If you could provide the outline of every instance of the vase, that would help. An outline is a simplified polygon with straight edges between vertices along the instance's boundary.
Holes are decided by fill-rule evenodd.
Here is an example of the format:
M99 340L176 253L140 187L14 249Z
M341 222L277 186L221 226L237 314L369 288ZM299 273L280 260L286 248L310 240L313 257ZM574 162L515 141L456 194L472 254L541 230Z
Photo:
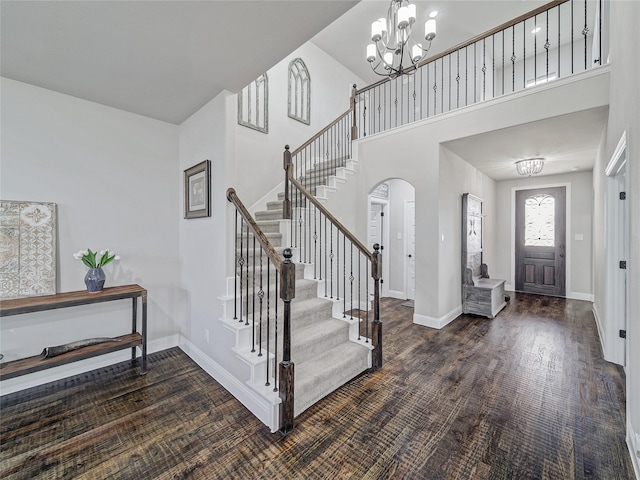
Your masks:
M104 285L106 277L104 272L102 268L98 267L99 268L90 268L87 272L84 279L88 292L93 293L99 292L103 290Z

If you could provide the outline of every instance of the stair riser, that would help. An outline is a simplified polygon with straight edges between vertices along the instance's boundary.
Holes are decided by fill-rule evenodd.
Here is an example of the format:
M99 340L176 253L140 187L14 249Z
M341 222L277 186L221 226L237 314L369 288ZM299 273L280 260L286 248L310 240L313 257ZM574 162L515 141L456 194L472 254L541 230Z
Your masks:
M245 250L248 244L250 248L253 248L253 243L254 235L250 233L247 237L246 233L242 235L238 234L236 238L236 242L237 248L240 248L240 243L242 240L243 246L243 250ZM279 233L269 233L265 235L273 247L282 247L282 235ZM256 248L260 245L256 239Z
M271 210L267 211L260 211L255 213L255 218L257 221L266 220L279 220L283 219L283 213L280 209L280 211L276 210Z

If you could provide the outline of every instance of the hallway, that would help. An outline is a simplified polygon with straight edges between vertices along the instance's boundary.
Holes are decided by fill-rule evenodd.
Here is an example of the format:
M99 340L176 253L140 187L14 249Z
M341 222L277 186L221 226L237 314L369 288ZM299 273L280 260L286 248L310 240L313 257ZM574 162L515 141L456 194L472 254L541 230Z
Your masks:
M2 397L0 477L7 479L49 478L168 478L287 478L542 479L633 479L633 472L624 438L624 373L620 367L603 361L590 302L517 294L494 320L465 315L439 331L412 324L413 309L401 306L402 300L384 299L381 303L385 363L379 372L361 375L299 416L296 429L286 438L273 434L177 348L150 355L149 375L141 378L128 362Z

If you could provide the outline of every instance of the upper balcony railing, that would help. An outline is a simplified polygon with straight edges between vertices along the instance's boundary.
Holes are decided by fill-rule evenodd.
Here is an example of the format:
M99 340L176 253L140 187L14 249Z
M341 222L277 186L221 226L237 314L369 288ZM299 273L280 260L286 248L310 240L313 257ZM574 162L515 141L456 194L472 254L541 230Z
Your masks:
M354 127L358 138L378 133L460 108L572 75L606 63L606 52L608 27L603 22L604 0L556 0L450 49L424 60L415 68L406 69L406 74L393 79L388 78L356 91L351 106L355 109Z

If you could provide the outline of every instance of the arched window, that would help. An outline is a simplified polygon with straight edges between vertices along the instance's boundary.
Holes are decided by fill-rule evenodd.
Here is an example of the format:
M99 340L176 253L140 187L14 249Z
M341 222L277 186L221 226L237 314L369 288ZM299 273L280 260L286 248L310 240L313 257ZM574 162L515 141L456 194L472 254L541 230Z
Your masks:
M528 197L525 201L525 246L548 246L553 247L555 242L555 197L543 194Z
M305 64L299 57L290 62L288 73L289 82L288 91L288 116L305 124L310 125L310 76Z
M253 82L245 87L238 95L238 124L264 133L268 133L268 78L266 72Z

